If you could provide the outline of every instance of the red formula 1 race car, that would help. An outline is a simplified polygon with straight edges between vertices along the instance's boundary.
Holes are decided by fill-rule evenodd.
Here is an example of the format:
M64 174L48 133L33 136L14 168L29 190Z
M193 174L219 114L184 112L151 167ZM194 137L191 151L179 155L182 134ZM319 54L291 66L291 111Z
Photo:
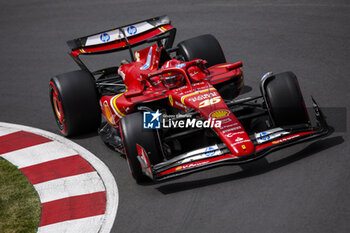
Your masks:
M49 87L50 100L59 129L66 136L76 135L97 129L104 142L126 156L132 175L138 183L151 179L156 181L222 165L246 163L260 158L273 151L301 142L324 136L329 132L327 124L322 113L313 99L313 105L318 125L312 127L296 77L291 71L277 74L266 73L260 81L260 96L237 99L243 85L242 62L227 63L220 45L212 35L204 35L183 41L173 48L176 31L167 16L161 16L66 42L71 49L70 54L82 70L65 73L52 78ZM90 55L114 52L129 49L131 61L123 60L120 66L111 67L91 72L80 59L78 55ZM141 45L140 50L133 49ZM101 124L101 112L104 119Z

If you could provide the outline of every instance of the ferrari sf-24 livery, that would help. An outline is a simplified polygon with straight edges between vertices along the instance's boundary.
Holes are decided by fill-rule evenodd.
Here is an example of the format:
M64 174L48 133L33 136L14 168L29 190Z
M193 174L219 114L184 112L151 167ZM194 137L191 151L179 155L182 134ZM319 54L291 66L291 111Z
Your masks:
M222 165L246 163L261 158L273 151L298 143L325 136L329 131L326 121L316 102L312 98L316 124L312 125L308 115L296 76L292 72L274 73L265 73L260 82L260 95L237 99L243 87L244 79L241 62L227 63L219 42L210 33L182 41L173 47L176 31L167 16L161 16L88 36L68 41L69 53L81 70L61 74L51 79L49 86L50 99L57 124L62 134L66 136L76 135L96 130L106 144L125 156L133 177L139 184L148 180L157 181ZM82 61L79 55L92 55L123 51L130 52L130 60L122 60L120 65L91 72ZM133 49L138 46L139 50Z

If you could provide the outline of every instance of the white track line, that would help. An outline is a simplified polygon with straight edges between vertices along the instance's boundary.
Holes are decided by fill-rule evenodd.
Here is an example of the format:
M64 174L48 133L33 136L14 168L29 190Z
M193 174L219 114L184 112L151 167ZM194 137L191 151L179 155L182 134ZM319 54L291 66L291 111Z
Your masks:
M13 133L21 130L16 129L4 128L0 128L0 136L2 136Z
M80 219L67 221L46 226L39 227L38 232L43 233L59 232L70 233L84 232L85 233L109 233L111 230L116 216L118 205L119 196L118 195L118 189L115 180L108 167L98 158L86 149L71 141L63 137L47 131L26 126L0 122L0 127L5 128L1 132L5 133L15 129L14 132L22 130L43 136L63 144L67 147L73 148L72 150L60 148L65 151L60 156L66 157L75 154L79 154L93 166L102 180L105 187L107 199L107 204L105 214L103 215ZM41 155L35 154L32 151L27 153L25 149L20 150L22 151L20 162L17 162L17 166L24 167L52 160L55 158L47 158L52 155L54 151L56 153L60 151L57 148L53 151L47 148L45 152L40 152L41 150L36 151ZM1 157L5 157L11 162L10 153L2 154ZM42 144L43 145L48 144L52 142ZM39 145L31 147L38 147ZM30 161L32 158L33 162ZM23 159L26 161L21 161ZM17 153L11 154L14 155Z
M15 165L19 168L27 167L33 165L62 158L68 157L77 154L77 151L69 148L62 143L55 141L51 141L53 142L49 142L37 145L14 151L3 154L1 156Z
M86 218L83 218L75 220L71 220L40 227L38 231L38 233L56 233L60 232L69 233L94 233L99 232L97 227L101 227L97 224L103 220L103 215L99 215L97 216L90 217Z
M41 183L34 185L34 186L38 193L41 201L43 203L64 198L68 197L73 196L88 194L103 191L105 191L105 188L100 177L98 176L97 172L88 172L90 173L85 173L78 175L57 179Z

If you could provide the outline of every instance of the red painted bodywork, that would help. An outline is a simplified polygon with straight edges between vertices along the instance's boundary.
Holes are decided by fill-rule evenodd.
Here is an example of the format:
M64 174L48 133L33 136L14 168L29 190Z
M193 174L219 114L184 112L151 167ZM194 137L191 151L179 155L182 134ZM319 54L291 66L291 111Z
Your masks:
M186 154L173 158L176 162L168 160L158 164L151 164L148 158L148 153L141 145L135 144L143 173L153 179L160 179L201 169L205 167L212 167L232 162L236 164L257 159L274 150L307 138L311 139L328 133L328 127L315 101L313 99L316 116L323 127L318 131L308 127L303 130L288 132L288 136L284 134L274 140L257 142L257 138L251 139L240 122L226 104L216 87L226 96L224 85L234 83L233 95L228 95L230 99L238 96L243 86L242 62L219 64L206 68L206 61L200 59L184 62L170 57L168 53L175 52L176 48L170 49L174 41L176 30L165 15L140 22L146 25L139 33L126 35L123 26L106 32L76 39L67 42L71 49L70 54L83 70L89 70L79 58L79 55L88 54L100 54L129 49L131 54L134 47L157 40L157 43L138 51L131 55L133 62L119 66L117 72L124 82L126 91L117 95L105 95L100 98L100 104L103 115L111 126L119 130L121 125L120 120L127 115L139 110L138 106L154 106L153 103L159 100L162 106L167 103L169 107L176 108L185 112L192 110L202 118L221 121L220 127L214 124L213 129L225 145L224 150L218 149L219 153L211 157L206 155L205 150L214 146L210 144L199 153L205 156L183 158ZM65 133L64 115L58 93L54 84L50 83L52 87L52 101L57 118L57 122L61 128L61 132ZM177 87L172 83L165 84L166 77L184 77L176 81ZM109 33L118 30L124 35L119 37L114 35L113 39L109 40ZM101 40L104 34L108 35L108 41ZM97 42L92 40L97 37L101 37ZM120 132L122 140L124 141L122 132ZM159 45L163 44L168 50L164 48ZM268 101L263 94L268 107ZM164 44L164 38L168 38ZM88 40L93 41L87 44ZM98 74L101 70L94 73ZM134 25L126 25L130 27Z
M206 69L201 68L206 62L199 59L185 63L175 59L165 62L158 70L160 53L163 48L153 45L142 50L135 52L136 61L132 63L121 65L118 70L118 74L122 77L127 88L127 91L121 94L113 96L104 96L100 99L100 103L103 114L110 124L117 128L119 120L126 115L131 113L135 110L134 105L138 103L153 101L158 99L167 98L170 105L181 110L192 108L200 112L201 117L205 117L206 119L213 118L211 115L218 111L226 115L216 119L222 122L221 127L214 127L214 129L229 149L234 156L242 156L250 154L254 151L254 146L241 124L228 108L213 84L235 78L236 82L243 86L243 77L241 68L242 64L241 62L233 64L227 63L216 65ZM183 74L185 78L183 85L174 89L170 89L163 85L160 79L162 74L169 72Z
M112 127L119 130L122 118L136 111L142 111L148 107L168 104L169 109L176 108L186 113L190 110L196 117L216 122L220 121L221 125L212 124L213 129L222 142L182 154L157 164L151 164L146 150L140 145L136 143L137 154L143 173L152 179L159 180L219 165L247 162L260 158L270 152L284 147L291 144L318 137L328 133L328 127L315 101L313 99L316 117L322 127L316 130L310 126L304 129L287 131L267 141L260 139L256 136L249 136L241 123L226 104L222 96L231 99L238 96L243 86L242 62L219 64L206 68L207 62L200 59L184 62L170 57L169 53L175 52L177 48L172 48L176 31L166 16L161 16L137 23L69 41L67 42L71 49L70 54L80 67L84 70L89 70L78 57L84 54L100 54L129 49L133 62L119 66L117 73L123 80L126 91L116 95L105 95L101 97L99 103L104 117ZM55 86L51 81L52 101L58 124L62 133L65 133L64 115L61 102ZM157 40L155 44L132 53L132 47ZM97 80L107 77L115 67L102 76ZM132 35L128 30L132 26L136 29ZM230 105L239 104L246 100L231 102ZM264 100L269 107L268 100L263 93ZM93 73L95 75L106 71L100 70ZM143 26L139 26L137 34L136 25L142 23ZM107 33L108 40L101 39ZM124 142L123 134L120 129L120 135ZM59 203L55 204L52 209L56 209ZM231 94L226 92L232 87ZM224 86L230 83L229 89ZM67 175L73 171L66 171ZM254 100L261 97L250 98ZM138 110L140 106L145 108ZM125 28L128 33L126 37ZM161 152L167 157L166 153ZM115 30L119 31L119 35Z
M172 107L185 111L192 109L200 113L200 117L209 118L221 121L221 127L212 127L225 144L230 152L215 157L202 159L173 166L165 170L155 174L155 177L160 177L187 170L204 167L221 162L232 160L238 160L243 157L248 158L256 153L275 146L280 143L283 144L288 141L307 135L312 135L316 131L310 131L287 135L272 141L260 144L254 145L252 141L239 121L230 110L214 86L216 84L233 79L238 88L236 95L238 95L243 85L242 62L219 64L208 68L204 68L205 61L198 59L188 62L184 62L174 59L169 60L159 67L160 55L163 48L156 45L152 45L142 50L135 52L136 62L119 66L118 73L123 79L127 89L124 93L113 96L103 96L100 100L101 109L103 114L112 126L118 129L121 118L135 111L135 105L150 102L161 99L165 100ZM169 73L183 74L184 78L182 85L172 89L167 88L161 81L162 75ZM139 156L141 157L140 147L138 148ZM147 172L151 175L151 170Z

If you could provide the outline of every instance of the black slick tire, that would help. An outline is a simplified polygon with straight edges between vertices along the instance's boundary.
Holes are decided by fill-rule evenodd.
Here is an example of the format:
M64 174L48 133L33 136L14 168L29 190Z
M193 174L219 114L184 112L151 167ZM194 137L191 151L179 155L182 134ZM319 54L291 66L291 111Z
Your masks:
M178 49L177 54L183 57L185 61L190 61L196 59L202 59L207 61L207 67L209 67L217 64L226 63L226 60L222 49L218 41L213 35L209 34L199 36L189 39L185 40L181 42L177 45Z
M158 137L156 131L152 129L143 129L143 112L136 112L126 116L121 119L120 124L120 129L123 141L126 158L130 169L131 174L137 183L143 183L150 180L142 171L141 165L137 157L138 156L136 144L142 146L145 150L152 166L162 161L162 158L160 150L158 141Z
M90 73L82 70L65 73L52 78L49 85L49 95L51 104L57 124L61 133L66 136L71 136L89 132L97 129L101 121L101 110L98 101L98 97L95 82Z
M294 73L290 72L283 72L266 78L263 82L262 87L265 93L265 96L269 110L275 126L281 126L301 124L309 124L309 117L307 112L305 106L304 100L298 83L297 78Z

